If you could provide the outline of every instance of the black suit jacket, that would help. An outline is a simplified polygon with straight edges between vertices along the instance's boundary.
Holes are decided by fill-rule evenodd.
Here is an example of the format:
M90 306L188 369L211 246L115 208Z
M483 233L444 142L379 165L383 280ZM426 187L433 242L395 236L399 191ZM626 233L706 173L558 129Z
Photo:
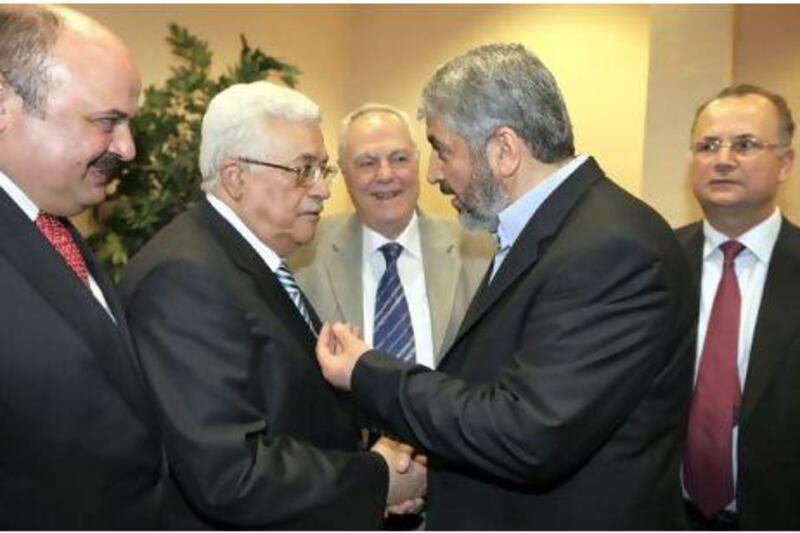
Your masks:
M158 406L164 438L174 477L199 521L185 527L211 526L300 529L377 528L381 523L389 475L383 459L373 452L357 452L360 434L348 401L324 381L314 355L315 338L273 273L241 235L205 200L170 223L134 257L121 283L134 340Z
M744 529L800 529L800 228L784 219L771 257L753 338L739 421L737 499L740 526ZM678 229L677 234L688 255L697 288L695 303L699 307L704 237L700 222Z
M163 450L154 429L156 425L143 378L134 358L125 318L115 292L77 232L69 226L92 274L102 290L116 320L116 324L21 209L0 188L0 424L0 529L143 529L164 527L161 516L165 493L166 467Z
M682 504L679 477L680 455L691 390L693 356L689 337L694 317L687 263L669 227L653 210L612 183L591 158L579 167L540 207L514 244L493 280L478 290L453 345L436 372L402 364L374 350L360 360L353 373L353 394L358 404L406 440L416 443L430 454L428 526L434 529L660 529L676 526Z

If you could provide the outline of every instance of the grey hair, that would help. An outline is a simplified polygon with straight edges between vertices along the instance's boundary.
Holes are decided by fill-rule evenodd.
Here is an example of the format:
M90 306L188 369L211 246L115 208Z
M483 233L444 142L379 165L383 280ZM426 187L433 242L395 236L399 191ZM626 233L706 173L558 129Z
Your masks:
M42 117L50 90L57 84L52 70L55 64L50 53L64 26L63 18L46 6L0 6L0 72L8 85L20 96L26 112Z
M341 121L338 136L338 158L341 167L344 158L346 134L351 124L357 119L368 114L379 113L385 113L393 115L400 119L408 132L413 144L416 149L416 144L411 133L410 120L408 114L398 108L387 104L377 103L366 103L346 115Z
M226 158L236 156L258 158L258 149L263 148L264 140L269 138L269 132L263 129L263 119L273 117L298 122L321 122L321 112L319 106L303 94L290 88L265 81L257 81L252 83L232 85L220 92L211 99L203 119L199 163L202 176L201 188L208 192L217 185L220 171Z
M544 163L555 163L573 156L575 151L571 123L562 95L552 74L538 58L521 44L494 43L475 48L439 67L422 92L419 117L439 117L447 128L464 139L474 155L483 153L486 143L496 129L503 126L513 129L524 141L536 159Z
M780 144L785 147L791 145L795 128L792 113L784 97L759 86L750 84L738 84L725 87L715 96L701 104L696 111L692 125L691 131L694 132L700 114L713 102L724 98L741 97L752 95L762 96L771 102L774 106L778 115L778 132Z

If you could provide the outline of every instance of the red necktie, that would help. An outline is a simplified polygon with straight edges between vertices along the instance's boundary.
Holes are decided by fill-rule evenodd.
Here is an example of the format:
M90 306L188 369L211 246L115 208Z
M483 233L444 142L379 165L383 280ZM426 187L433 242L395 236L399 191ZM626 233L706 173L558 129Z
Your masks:
M56 217L45 213L40 213L35 222L36 226L44 235L56 250L64 259L68 265L85 285L89 286L87 266L79 249L67 227Z
M684 460L684 479L686 490L699 509L708 517L713 516L734 500L734 484L732 464L732 431L737 422L741 393L737 363L741 297L734 267L734 259L745 247L737 241L728 241L719 246L724 256L723 270L711 310L699 367L689 419L686 453Z

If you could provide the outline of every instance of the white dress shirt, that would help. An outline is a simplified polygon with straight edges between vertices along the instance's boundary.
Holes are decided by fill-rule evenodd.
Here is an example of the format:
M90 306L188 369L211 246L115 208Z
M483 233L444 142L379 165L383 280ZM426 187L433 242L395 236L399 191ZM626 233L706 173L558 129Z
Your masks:
M0 186L10 197L29 219L33 224L41 211L29 197L6 175L0 170ZM88 269L87 270L89 288L93 296L102 306L116 324L116 321L110 309L102 291Z
M259 256L272 271L276 272L282 261L280 256L254 234L234 211L222 201L211 194L206 194L206 198L214 209L250 244Z
M363 337L368 344L373 345L374 319L376 295L379 282L386 268L385 258L379 248L389 242L397 242L404 247L397 261L398 272L410 312L416 352L416 362L432 369L435 365L430 314L421 246L418 217L415 211L408 225L398 237L392 241L367 227L362 225L362 262L361 266L363 295Z
M740 324L738 342L737 367L741 389L744 390L747 374L753 337L771 256L779 233L782 221L780 212L777 208L772 215L762 222L735 239L746 247L736 258L734 266L741 297ZM703 221L704 241L700 307L698 319L697 352L695 372L695 380L698 371L712 306L722 274L723 255L718 246L731 239L714 228L708 221ZM738 426L734 426L732 453L734 484L737 476ZM729 510L736 510L736 501L727 506Z

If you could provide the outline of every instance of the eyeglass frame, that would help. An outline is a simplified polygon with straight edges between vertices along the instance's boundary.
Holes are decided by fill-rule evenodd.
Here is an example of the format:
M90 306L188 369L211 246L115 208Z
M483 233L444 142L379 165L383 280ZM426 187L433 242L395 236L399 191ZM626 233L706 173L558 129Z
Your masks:
M242 163L258 165L294 173L297 186L307 188L311 188L321 181L329 184L338 173L338 168L333 165L315 165L309 164L302 167L295 167L268 162L241 156L237 156L237 160Z
M690 150L693 155L703 157L713 156L718 154L722 148L727 147L731 153L737 157L751 157L756 155L764 150L788 148L788 145L778 142L772 143L760 141L757 137L750 135L736 136L733 140L723 140L715 137L690 143ZM749 149L745 146L743 152L741 147L736 149L737 142L740 146L744 143L753 143ZM715 147L710 150L700 150L697 148L703 145L711 145Z

